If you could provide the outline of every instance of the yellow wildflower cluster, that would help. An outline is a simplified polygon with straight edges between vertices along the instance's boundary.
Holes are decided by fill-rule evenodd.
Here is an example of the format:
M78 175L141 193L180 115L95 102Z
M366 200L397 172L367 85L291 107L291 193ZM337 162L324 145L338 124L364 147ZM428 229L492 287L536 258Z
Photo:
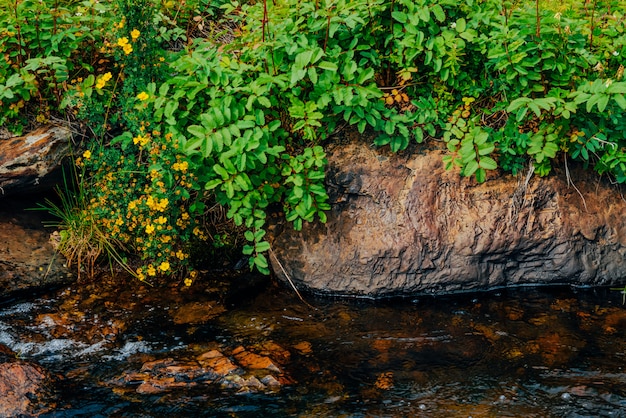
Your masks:
M128 55L133 51L133 48L129 41L127 37L122 37L117 40L117 45L122 48L125 54Z
M181 162L177 162L172 165L172 169L175 171L180 171L185 174L188 169L188 165L187 161L183 161Z
M163 212L167 209L169 202L170 201L166 198L160 199L156 199L151 196L150 195L147 199L146 203L147 205L151 210Z
M103 88L106 84L112 77L112 76L111 72L108 72L97 78L95 88L99 90Z
M133 143L142 147L144 147L148 144L149 140L150 140L149 135L141 136L143 135L139 135L133 138Z
M128 250L135 252L146 263L134 272L139 280L151 280L163 276L179 277L186 286L191 285L195 276L184 277L190 263L189 242L195 236L206 240L206 235L189 212L190 196L194 195L198 179L190 172L190 163L186 157L176 151L176 143L170 133L162 136L160 127L151 127L146 121L133 139L134 143L140 145L140 150L134 154L116 147L109 147L99 152L91 151L82 155L82 163L95 181L90 189L89 211L93 213L99 228L112 239L120 243ZM153 169L157 166L163 169Z

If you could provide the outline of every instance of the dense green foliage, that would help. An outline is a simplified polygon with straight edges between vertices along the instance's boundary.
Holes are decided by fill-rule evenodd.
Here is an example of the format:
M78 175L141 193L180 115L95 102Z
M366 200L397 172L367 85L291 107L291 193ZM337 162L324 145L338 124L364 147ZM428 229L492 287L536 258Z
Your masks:
M42 121L59 114L89 122L96 137L78 164L86 170L82 186L89 189L87 210L115 242L141 255L146 264L135 272L142 278L189 268L189 245L195 238L205 238L207 202L227 207L227 217L244 230L251 265L267 273L269 244L264 237L269 208L279 206L296 228L317 219L324 222L328 199L324 186L324 141L348 126L377 133L375 143L395 151L406 149L411 141L443 140L450 152L444 159L447 168L459 167L460 173L484 182L487 171L500 167L514 174L531 166L535 173L546 175L564 158L583 162L620 183L626 182L626 83L623 79L626 50L625 2L616 0L556 11L534 4L527 6L504 1L398 0L235 2L188 2L183 6L149 1L118 0L111 5L90 1L61 5L49 1L12 3L11 12L2 16L5 34L0 41L0 122L18 130L34 119Z

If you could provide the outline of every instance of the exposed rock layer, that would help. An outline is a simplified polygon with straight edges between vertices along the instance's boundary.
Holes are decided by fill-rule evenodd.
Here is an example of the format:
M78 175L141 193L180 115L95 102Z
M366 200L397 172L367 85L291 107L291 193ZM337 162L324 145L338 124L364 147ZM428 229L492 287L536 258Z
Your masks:
M273 225L271 233L273 251L270 258L275 272L285 281L286 273L296 286L321 293L379 297L383 296L482 290L503 286L531 284L609 285L626 279L626 203L617 187L600 181L594 174L582 171L572 174L573 187L563 173L545 178L497 174L482 184L459 176L457 171L444 171L439 150L411 156L384 154L361 143L333 145L328 151L327 185L330 191L332 207L326 224L307 224L299 233L287 225Z
M62 256L56 253L50 241L50 231L44 230L42 223L45 212L37 212L27 211L28 208L32 208L37 204L32 200L25 201L15 198L3 198L11 201L0 201L0 299L17 292L33 291L72 281L73 277L68 268L64 266Z
M0 194L31 192L49 188L51 183L47 181L49 176L58 170L62 161L69 153L71 133L68 128L60 126L47 126L36 130L24 136L0 140Z

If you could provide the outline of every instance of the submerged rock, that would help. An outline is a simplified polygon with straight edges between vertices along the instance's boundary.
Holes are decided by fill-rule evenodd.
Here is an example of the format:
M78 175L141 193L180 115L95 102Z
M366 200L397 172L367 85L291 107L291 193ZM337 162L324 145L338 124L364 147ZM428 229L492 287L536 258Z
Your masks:
M356 142L333 145L328 151L327 185L332 205L326 224L316 223L306 224L301 231L294 231L290 225L277 223L271 227L271 260L275 273L286 282L289 278L297 288L338 295L378 297L384 296L483 290L504 286L534 284L612 285L626 280L626 203L617 186L602 181L588 171L572 171L570 181L564 172L544 178L522 174L517 177L496 173L483 184L459 176L457 171L445 171L441 159L443 151L432 150L412 155L388 154Z
M128 372L108 382L112 386L120 388L130 388L140 394L156 394L183 388L184 389L194 388L204 384L244 392L275 391L284 385L294 383L291 379L283 373L277 364L272 358L246 350L242 345L231 351L230 356L219 350L214 349L201 354L194 359L176 359L171 357L162 359L155 359L144 362L140 370ZM271 347L280 347L275 344Z

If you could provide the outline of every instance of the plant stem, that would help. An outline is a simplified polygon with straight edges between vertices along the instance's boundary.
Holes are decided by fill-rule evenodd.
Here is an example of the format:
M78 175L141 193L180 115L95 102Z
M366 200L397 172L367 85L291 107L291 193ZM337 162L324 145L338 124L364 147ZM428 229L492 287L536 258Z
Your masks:
M539 38L540 38L541 33L540 24L540 9L539 0L536 0L536 37Z

